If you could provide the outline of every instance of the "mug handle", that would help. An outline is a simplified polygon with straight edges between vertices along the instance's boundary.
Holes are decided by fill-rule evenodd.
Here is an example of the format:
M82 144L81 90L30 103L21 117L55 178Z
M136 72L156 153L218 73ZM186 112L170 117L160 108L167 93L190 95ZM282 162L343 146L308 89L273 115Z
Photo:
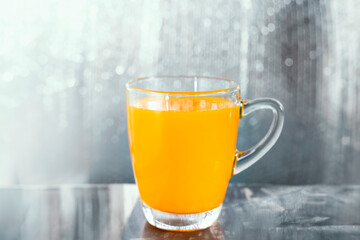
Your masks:
M268 131L264 137L257 144L251 148L245 151L240 151L236 150L233 171L232 175L236 175L249 167L259 160L263 156L268 152L275 143L279 137L283 127L284 119L284 113L282 104L278 101L274 99L270 98L263 98L250 101L243 100L242 105L240 109L240 119L257 110L268 109L272 110L273 114L273 117L271 125Z

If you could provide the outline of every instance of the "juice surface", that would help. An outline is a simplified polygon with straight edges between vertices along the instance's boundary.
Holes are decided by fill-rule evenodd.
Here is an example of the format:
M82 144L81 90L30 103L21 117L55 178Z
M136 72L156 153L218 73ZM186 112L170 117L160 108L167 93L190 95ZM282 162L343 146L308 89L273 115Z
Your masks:
M138 100L127 108L130 151L135 175L141 198L148 206L164 212L184 214L204 212L218 207L223 201L228 183L231 176L235 153L240 107L235 105L232 101L221 98L213 97L149 97Z

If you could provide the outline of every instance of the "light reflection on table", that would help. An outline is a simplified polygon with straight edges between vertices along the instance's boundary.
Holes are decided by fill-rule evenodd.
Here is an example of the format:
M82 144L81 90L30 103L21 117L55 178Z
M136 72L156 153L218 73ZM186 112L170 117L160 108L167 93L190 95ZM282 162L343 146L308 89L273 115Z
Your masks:
M115 185L79 185L39 186L0 187L0 239L140 239L322 239L360 239L360 186L352 185L334 186L318 185L300 186L252 185L230 184L228 190L223 209L217 222L210 228L202 231L182 233L169 232L156 229L147 223L141 209L136 185L130 184L119 184Z

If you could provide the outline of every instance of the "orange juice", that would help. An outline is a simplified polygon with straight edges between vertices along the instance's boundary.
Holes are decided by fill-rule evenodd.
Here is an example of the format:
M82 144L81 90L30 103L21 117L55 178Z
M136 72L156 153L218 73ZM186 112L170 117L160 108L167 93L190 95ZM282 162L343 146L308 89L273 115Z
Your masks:
M240 107L235 105L232 101L216 97L146 97L136 101L128 107L128 125L130 149L134 171L141 199L151 208L168 213L185 214L204 212L218 207L223 201L228 183L232 173L236 144Z

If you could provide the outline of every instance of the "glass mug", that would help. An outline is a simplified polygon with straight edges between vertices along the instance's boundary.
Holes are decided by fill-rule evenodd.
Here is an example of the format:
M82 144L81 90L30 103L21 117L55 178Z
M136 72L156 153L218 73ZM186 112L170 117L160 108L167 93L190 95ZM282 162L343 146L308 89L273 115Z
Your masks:
M249 101L241 99L240 88L238 83L232 80L222 78L193 76L156 76L133 79L126 84L127 92L127 110L128 132L130 151L134 173L140 196L145 217L150 224L161 229L179 231L188 231L207 228L213 224L219 216L226 191L231 176L239 173L258 161L274 144L278 138L282 129L284 120L283 108L280 102L274 99L266 98ZM261 109L270 109L273 113L273 119L270 128L264 138L252 148L241 152L236 149L236 145L239 120L252 112Z

